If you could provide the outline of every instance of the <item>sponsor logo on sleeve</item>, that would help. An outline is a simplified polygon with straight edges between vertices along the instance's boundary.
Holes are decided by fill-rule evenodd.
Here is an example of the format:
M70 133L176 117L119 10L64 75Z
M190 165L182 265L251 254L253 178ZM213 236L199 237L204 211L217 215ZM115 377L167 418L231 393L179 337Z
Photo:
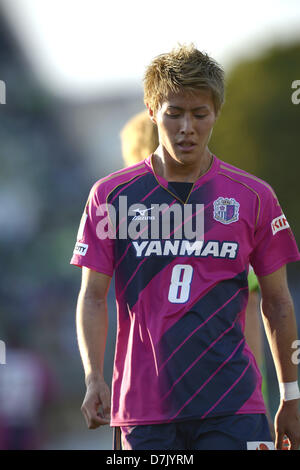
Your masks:
M275 449L274 444L272 441L249 441L251 442L247 442L247 450L273 450Z
M88 248L88 246L89 245L78 242L77 242L74 249L73 254L82 255L80 256L85 256L87 252Z
M282 230L289 228L289 225L286 218L284 214L282 214L282 215L272 220L271 225L273 235Z

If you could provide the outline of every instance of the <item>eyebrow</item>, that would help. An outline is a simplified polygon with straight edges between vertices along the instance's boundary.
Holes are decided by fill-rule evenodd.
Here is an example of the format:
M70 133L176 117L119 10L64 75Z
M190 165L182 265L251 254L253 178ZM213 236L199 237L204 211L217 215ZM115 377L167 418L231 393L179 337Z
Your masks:
M206 105L202 105L194 108L192 108L192 111L195 111L203 109L208 109L208 106ZM171 109L169 108L180 110L181 110L185 109L179 106L170 105L166 107L168 108L166 109Z

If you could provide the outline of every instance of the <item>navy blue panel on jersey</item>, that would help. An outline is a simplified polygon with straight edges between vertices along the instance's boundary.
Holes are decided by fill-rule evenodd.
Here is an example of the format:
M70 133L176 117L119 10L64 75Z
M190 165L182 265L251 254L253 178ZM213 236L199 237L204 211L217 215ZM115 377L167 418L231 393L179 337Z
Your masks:
M245 271L235 278L219 284L194 305L192 311L188 312L163 335L159 344L159 369L161 373L161 389L166 408L172 407L173 416L180 419L181 409L185 416L195 414L195 411L205 414L212 408L210 415L214 415L218 408L218 401L226 399L228 407L233 409L240 408L253 392L253 372L249 365L249 357L243 354L244 338L239 319L239 314L243 311L247 298L247 289L241 290L241 287L247 287L247 278ZM235 394L234 403L230 404L231 396L230 391L233 387L240 390L238 402ZM230 366L227 365L226 358L231 359ZM235 357L237 366L232 368Z
M126 286L124 293L128 305L131 309L137 301L139 295L152 279L170 263L174 259L174 255L155 257L149 256L146 260L137 257L134 249L131 244L133 240L127 239L121 239L116 245L115 259L119 261L117 275L119 284ZM127 188L125 183L119 186L109 195L108 202L113 204L116 210L117 221L119 217L119 196L127 196L127 208L140 202L150 209L153 204L167 204L171 206L174 202L182 206L181 202L174 197L175 192L172 194L167 190L160 186L153 191L156 182L151 174L139 178L135 183ZM204 212L204 225L205 233L209 231L213 223L213 219L211 213L211 208L208 204L211 198L213 186L209 180L203 187L197 189L191 193L188 202L193 205L193 209L198 204L208 205ZM134 216L128 215L128 225ZM148 236L150 232L151 221L149 221L149 227ZM175 235L171 234L170 239L174 239ZM171 228L173 219L171 213ZM127 256L123 256L125 252Z

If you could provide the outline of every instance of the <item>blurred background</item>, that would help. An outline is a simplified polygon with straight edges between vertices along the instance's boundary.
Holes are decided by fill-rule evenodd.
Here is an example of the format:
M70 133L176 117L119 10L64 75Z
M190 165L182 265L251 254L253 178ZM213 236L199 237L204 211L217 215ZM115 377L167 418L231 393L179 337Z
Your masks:
M75 310L81 275L80 269L69 265L80 219L90 188L96 180L123 166L120 132L130 117L143 110L142 80L145 68L155 55L169 50L179 42L194 42L199 49L207 52L224 66L227 77L226 104L213 133L210 148L218 157L253 173L269 182L274 188L300 245L299 189L300 95L292 86L300 77L300 3L293 0L239 2L231 0L202 5L199 1L152 0L151 4L136 0L103 2L95 0L1 0L0 5L0 79L5 83L5 95L0 98L0 173L0 339L6 344L6 364L0 364L0 448L77 449L111 449L112 433L109 427L88 431L80 410L85 391L83 371L76 341ZM113 284L109 294L110 325L105 367L106 381L111 382L116 322ZM265 343L270 411L274 414L279 401L277 382L269 350ZM288 274L300 326L300 274L298 265L290 265Z

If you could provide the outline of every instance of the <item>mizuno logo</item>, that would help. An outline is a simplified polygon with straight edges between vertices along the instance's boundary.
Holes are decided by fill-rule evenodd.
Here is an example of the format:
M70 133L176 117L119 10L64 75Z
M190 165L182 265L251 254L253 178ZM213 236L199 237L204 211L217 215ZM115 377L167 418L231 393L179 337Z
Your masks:
M150 215L151 216L146 216L145 213L152 210L154 208L152 205L152 207L145 209L138 208L136 209L132 209L132 212L135 212L137 215L133 217L132 221L133 220L155 220L155 217Z
M152 207L147 209L143 209L137 208L138 209L133 209L134 212L139 213L136 215L139 215L144 216L146 212L151 210L153 209L153 205Z

